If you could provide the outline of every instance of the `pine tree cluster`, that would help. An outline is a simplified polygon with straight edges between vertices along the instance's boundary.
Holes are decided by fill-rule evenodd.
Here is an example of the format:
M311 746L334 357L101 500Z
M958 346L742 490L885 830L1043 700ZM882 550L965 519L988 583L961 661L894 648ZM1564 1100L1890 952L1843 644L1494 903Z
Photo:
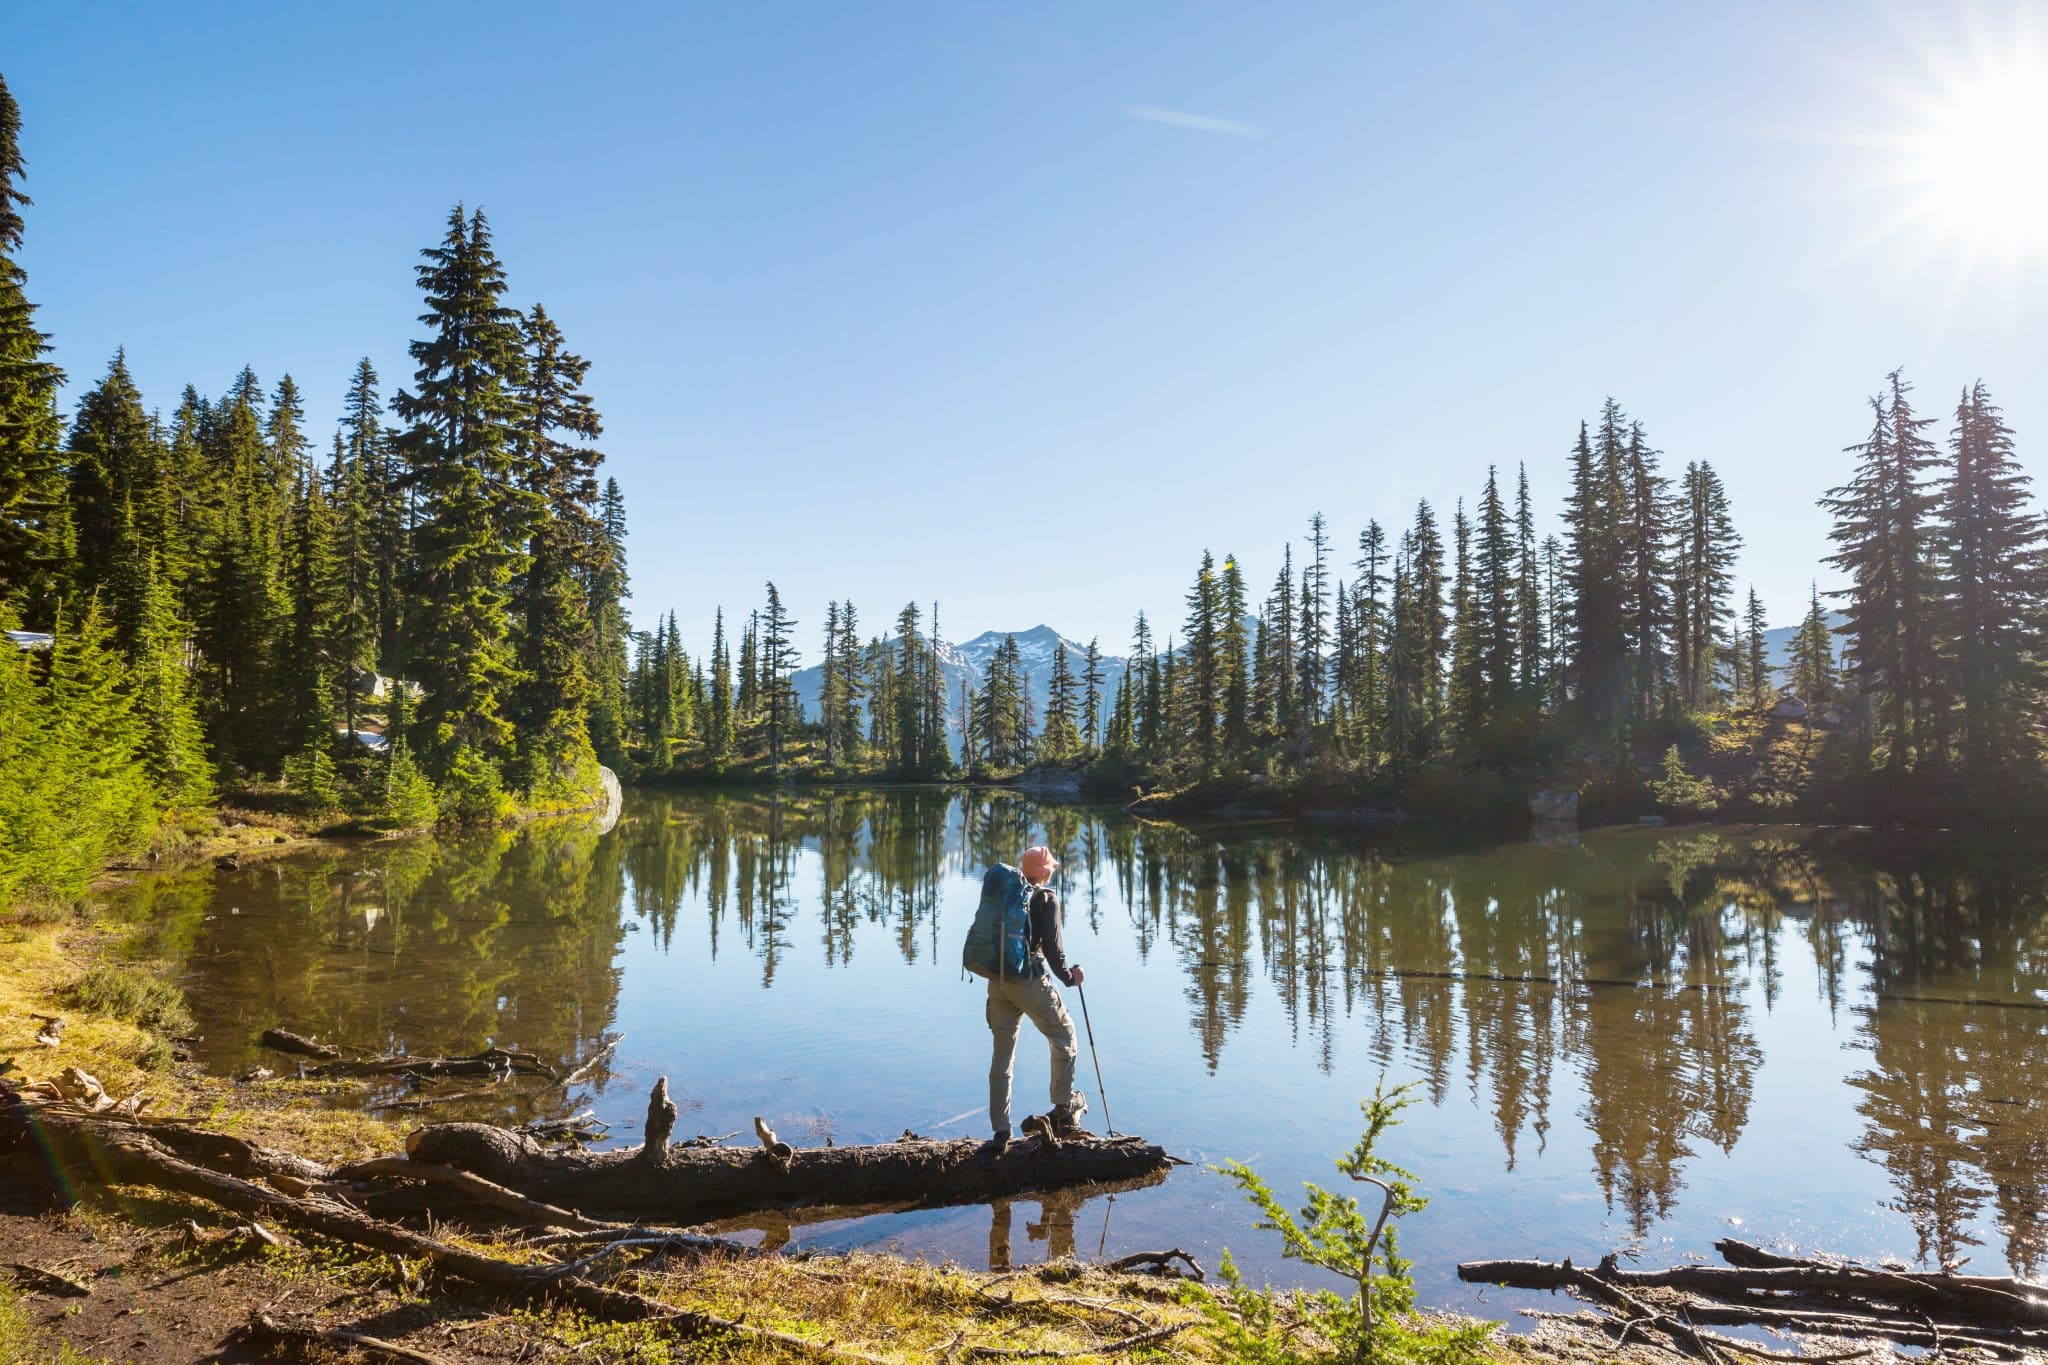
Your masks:
M376 368L365 358L348 378L340 423L323 460L308 433L301 390L289 374L267 389L248 367L216 398L188 386L168 416L146 403L121 352L65 422L55 406L59 375L24 294L18 109L0 82L0 614L35 649L4 649L7 743L20 748L0 804L8 864L41 863L49 886L67 885L69 862L38 846L42 784L77 790L83 771L108 771L109 791L143 791L148 814L203 807L219 786L281 778L308 806L398 825L501 815L514 800L539 807L581 803L595 790L597 757L624 758L624 505L615 481L599 485L601 420L582 385L588 368L542 306L523 313L504 304L505 279L483 214L456 208L418 273L425 305L412 385L384 403ZM124 796L112 844L138 837ZM89 763L66 736L99 735Z

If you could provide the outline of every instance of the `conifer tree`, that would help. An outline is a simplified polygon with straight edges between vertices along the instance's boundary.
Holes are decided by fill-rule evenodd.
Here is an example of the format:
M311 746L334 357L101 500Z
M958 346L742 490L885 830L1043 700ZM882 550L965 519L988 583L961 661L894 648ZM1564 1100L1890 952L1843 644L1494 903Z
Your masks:
M1217 759L1219 713L1221 709L1219 655L1220 590L1212 554L1205 549L1195 582L1186 597L1186 673L1189 737L1203 771L1213 769Z
M1273 709L1270 722L1276 734L1291 735L1297 731L1301 709L1299 704L1297 639L1291 549L1291 545L1284 548L1283 563L1265 613L1267 657L1263 662L1272 679L1268 687Z
M1932 512L1932 538L1938 560L1940 633L1954 659L1954 689L1960 708L1960 756L1966 771L1981 773L2020 758L2024 731L2020 718L2039 709L2041 650L2034 644L2045 625L2043 547L2048 531L2030 503L2028 480L2014 456L2011 434L1981 380L1963 392Z
M1074 757L1080 752L1081 741L1076 719L1079 706L1077 687L1064 640L1056 640L1043 725L1038 738L1038 750L1041 757L1056 762Z
M32 202L21 188L26 166L19 147L20 109L0 76L0 605L15 603L27 625L43 627L53 619L63 587L69 553L64 522L64 474L59 450L63 427L56 400L65 374L46 358L53 347L38 326L25 290L26 275L18 260L25 228L21 210Z
M1081 717L1084 753L1092 758L1099 752L1102 742L1102 687L1106 677L1098 637L1091 637L1085 652L1081 677L1083 692Z
M1762 602L1753 585L1749 589L1744 618L1745 638L1744 643L1745 671L1751 690L1748 702L1755 709L1762 709L1769 705L1772 693L1765 638L1767 622Z
M326 479L326 498L331 514L330 580L320 587L328 614L323 627L323 643L329 655L341 718L347 732L358 730L358 674L373 674L376 665L377 593L374 530L375 499L366 468L349 460L347 442L337 431Z
M1629 654L1630 719L1644 725L1653 718L1663 699L1667 654L1664 642L1670 618L1666 574L1666 548L1670 534L1668 482L1658 471L1657 452L1650 447L1639 422L1631 424L1623 455L1622 531L1623 623Z
M1790 679L1794 693L1811 707L1825 705L1835 698L1835 664L1831 628L1816 585L1810 588L1810 606L1793 638L1790 649Z
M283 520L291 505L292 485L274 486L277 469L264 429L262 389L246 366L227 396L214 406L202 429L201 447L221 500L212 542L202 550L208 568L197 590L199 647L206 667L201 686L202 716L220 768L268 769L282 752L289 724L280 685L284 640L292 615L283 554Z
M1839 548L1826 561L1849 578L1843 632L1848 638L1848 670L1858 690L1876 703L1887 768L1901 772L1913 763L1929 727L1927 696L1936 666L1931 636L1932 586L1927 543L1933 497L1923 482L1937 458L1923 431L1931 420L1915 415L1901 371L1888 375L1888 391L1870 399L1874 420L1870 438L1846 449L1858 458L1851 480L1820 500L1836 521L1830 537Z
M1386 575L1387 552L1385 532L1378 520L1370 520L1360 536L1355 591L1361 659L1357 682L1356 708L1368 735L1368 755L1381 742L1380 733L1386 726L1385 663L1387 624L1382 595L1387 586Z
M1302 571L1302 608L1299 623L1301 659L1297 676L1299 696L1299 724L1305 728L1321 722L1323 714L1326 655L1328 643L1328 587L1327 568L1328 540L1324 515L1319 511L1311 514L1308 541L1310 553Z
M341 429L347 466L362 488L367 507L365 527L375 641L369 653L379 671L399 673L404 669L404 609L412 580L411 543L417 520L416 487L406 474L402 448L380 424L379 375L367 356L358 361L344 396Z
M420 498L420 521L414 536L416 628L407 629L410 664L424 689L415 733L430 771L451 774L459 764L481 797L463 813L477 813L488 798L479 766L503 763L514 738L503 707L518 671L509 629L513 583L525 567L527 536L544 500L530 488L514 437L522 416L518 387L523 363L518 315L501 302L505 279L482 210L467 215L456 205L441 243L425 250L417 274L425 298L427 335L408 348L417 365L413 389L397 393L392 407L409 424L400 445Z
M1566 642L1569 665L1566 687L1587 728L1598 731L1614 722L1622 693L1627 642L1623 603L1624 565L1621 527L1623 414L1611 397L1603 406L1597 449L1583 421L1571 457L1571 490L1564 513L1566 557L1565 588L1572 612Z
M1546 620L1539 549L1535 534L1534 512L1526 464L1519 465L1515 517L1515 619L1517 630L1518 681L1522 695L1539 708L1546 701L1547 675Z
M278 690L284 727L281 746L289 754L311 749L324 751L333 747L336 689L331 643L337 613L333 593L337 578L331 513L317 477L301 477L285 534L287 587L290 610L288 626L280 642Z
M527 786L565 782L574 791L589 781L593 755L587 713L596 694L591 675L600 662L598 640L590 617L589 584L607 558L606 532L598 513L600 453L593 444L603 429L594 402L582 388L590 362L569 351L559 327L538 303L520 328L525 351L516 378L520 428L514 443L533 506L519 616L518 649L520 679L514 713Z
M1447 716L1452 730L1462 742L1471 742L1485 725L1487 692L1482 649L1480 616L1475 600L1471 559L1471 526L1460 499L1454 513L1454 569L1451 617L1452 642L1447 704Z
M1734 529L1725 490L1710 463L1695 460L1687 465L1681 494L1675 570L1672 581L1673 648L1675 681L1682 703L1696 711L1710 704L1714 688L1716 645L1732 615L1733 560L1741 539Z
M593 671L589 726L592 745L600 762L618 769L625 765L624 736L626 653L626 620L623 600L630 595L625 548L627 530L623 495L615 478L607 478L601 499L599 516L601 544L596 564L590 572L589 613L594 639Z
M130 655L129 687L140 732L140 753L161 805L177 810L203 807L212 797L212 779L202 731L192 697L187 663L189 632L176 615L175 599L152 555L146 560L137 623Z
M771 581L766 584L767 600L760 617L759 634L758 681L772 773L781 773L784 739L795 721L794 697L788 680L798 661L792 633L796 622L787 614L775 584Z
M1251 742L1251 643L1246 632L1247 590L1237 557L1226 554L1220 580L1217 638L1219 679L1221 698L1221 748L1233 757L1243 754Z
M1521 641L1517 610L1518 576L1515 547L1494 468L1490 466L1481 501L1474 587L1479 649L1478 667L1482 685L1484 719L1489 722L1511 711L1519 683L1517 664Z
M1442 729L1445 701L1444 685L1446 657L1450 643L1451 621L1445 602L1444 546L1430 503L1420 502L1409 536L1407 585L1412 609L1411 637L1408 643L1409 667L1412 678L1413 721L1425 744Z
M710 685L710 703L705 747L715 760L721 760L732 750L735 727L735 703L730 654L723 623L722 607L715 615Z
M146 502L152 486L157 440L122 352L117 352L100 382L80 400L71 430L67 497L71 537L71 592L78 601L88 600L106 586L138 503Z

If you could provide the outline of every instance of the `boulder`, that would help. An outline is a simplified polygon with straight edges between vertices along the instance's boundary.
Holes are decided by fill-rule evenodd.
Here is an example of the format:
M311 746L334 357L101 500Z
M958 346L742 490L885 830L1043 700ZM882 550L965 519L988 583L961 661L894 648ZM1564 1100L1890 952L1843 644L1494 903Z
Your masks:
M1543 790L1531 794L1527 799L1532 820L1542 823L1577 823L1580 792L1563 790Z
M1768 714L1771 719L1783 721L1802 721L1808 718L1811 710L1804 702L1795 696L1788 695L1783 697L1773 706Z

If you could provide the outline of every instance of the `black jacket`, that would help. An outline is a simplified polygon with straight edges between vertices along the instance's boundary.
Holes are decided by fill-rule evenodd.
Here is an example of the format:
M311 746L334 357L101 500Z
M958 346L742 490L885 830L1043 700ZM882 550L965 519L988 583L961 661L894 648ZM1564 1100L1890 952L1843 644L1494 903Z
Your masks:
M1031 927L1034 944L1043 955L1048 967L1063 984L1073 986L1072 974L1064 952L1061 910L1057 894L1049 888L1038 888L1032 892L1030 904Z

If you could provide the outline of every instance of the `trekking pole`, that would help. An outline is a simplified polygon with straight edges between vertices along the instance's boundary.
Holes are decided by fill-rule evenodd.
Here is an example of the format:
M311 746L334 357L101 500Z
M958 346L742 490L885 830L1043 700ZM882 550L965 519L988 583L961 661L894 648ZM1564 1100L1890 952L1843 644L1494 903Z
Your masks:
M1098 1082L1098 1090L1103 1102L1105 1123L1111 1136L1119 1136L1114 1128L1100 1067L1099 1056L1092 1030L1092 1022L1089 1017L1084 985L1077 984L1076 988L1083 1008L1085 1026Z

